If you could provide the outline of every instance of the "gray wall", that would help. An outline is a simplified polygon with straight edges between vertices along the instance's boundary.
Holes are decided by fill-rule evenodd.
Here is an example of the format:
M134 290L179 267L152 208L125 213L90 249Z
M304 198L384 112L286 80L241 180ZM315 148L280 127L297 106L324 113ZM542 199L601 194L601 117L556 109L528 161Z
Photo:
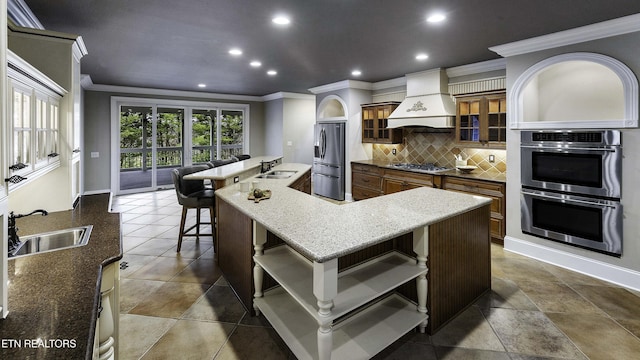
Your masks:
M110 108L112 96L124 96L142 98L152 98L193 101L250 104L249 130L250 134L250 155L255 156L265 155L265 143L264 104L260 102L239 101L193 98L175 96L169 97L165 96L102 92L94 91L84 91L84 144L83 155L84 167L83 171L84 181L84 192L89 193L109 191L110 187L111 149L111 138L110 134L111 120ZM91 158L91 152L99 152L99 158Z
M627 129L623 131L623 169L622 202L624 210L623 247L623 254L620 259L523 234L520 227L520 205L519 200L520 182L520 133L516 130L509 130L507 136L507 197L507 235L526 242L582 256L636 271L640 271L640 221L640 190L637 185L640 174L640 129ZM640 75L640 57L637 49L640 42L640 32L551 49L507 58L507 88L511 89L518 78L529 68L540 61L556 55L577 52L589 52L603 54L616 59L627 65L636 75ZM509 246L506 240L504 246Z
M284 105L284 99L280 98L271 101L265 102L264 110L265 116L265 128L264 132L265 138L265 153L269 155L276 155L283 156L283 147Z

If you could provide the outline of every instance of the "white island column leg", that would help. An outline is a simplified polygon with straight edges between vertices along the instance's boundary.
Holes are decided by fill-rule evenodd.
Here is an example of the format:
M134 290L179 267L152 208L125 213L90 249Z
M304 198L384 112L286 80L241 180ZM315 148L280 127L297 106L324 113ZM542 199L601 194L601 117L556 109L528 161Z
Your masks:
M333 300L337 295L337 285L338 263L337 259L333 259L323 263L313 262L313 292L317 300L319 318L319 328L317 334L318 354L320 360L330 360L333 346L332 335L332 321L329 319L333 305Z
M266 243L267 239L267 232L265 227L256 221L252 221L253 232L253 243L255 252L254 257L259 257L263 255L264 244ZM254 287L255 289L254 298L258 298L263 296L262 288L263 284L263 277L264 271L260 265L256 261L253 269ZM256 313L256 317L260 315L260 311L258 307L254 304L253 306Z
M418 305L417 310L422 313L427 314L427 306L426 308L428 285L426 275L428 271L426 263L428 256L428 234L429 226L424 226L426 227L419 228L413 231L413 249L417 256L417 266L426 270L423 273L417 277L417 291ZM420 333L425 333L428 322L428 314L426 319L419 326Z

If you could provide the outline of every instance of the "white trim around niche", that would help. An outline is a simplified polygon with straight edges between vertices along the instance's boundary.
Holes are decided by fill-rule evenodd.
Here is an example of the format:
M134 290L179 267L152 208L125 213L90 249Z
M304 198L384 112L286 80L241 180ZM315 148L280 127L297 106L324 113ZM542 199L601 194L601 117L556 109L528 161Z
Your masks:
M559 129L578 128L582 129L595 128L638 128L638 81L634 73L624 64L616 59L602 54L583 52L576 52L554 56L541 61L530 67L517 78L508 94L508 109L512 109L509 115L509 128L514 129ZM595 121L561 121L527 122L522 121L524 104L523 92L527 84L542 70L552 65L568 61L590 61L605 66L618 76L623 86L624 100L624 119L606 119Z
M321 101L318 105L316 113L316 122L346 122L348 119L348 114L349 114L347 105L343 99L336 95L329 95L324 98ZM320 115L324 110L327 104L332 101L338 101L341 105L344 112L345 116L333 117L320 117Z
M504 250L508 251L583 274L609 282L628 288L640 291L640 272L618 266L582 256L540 245L509 236L504 237Z

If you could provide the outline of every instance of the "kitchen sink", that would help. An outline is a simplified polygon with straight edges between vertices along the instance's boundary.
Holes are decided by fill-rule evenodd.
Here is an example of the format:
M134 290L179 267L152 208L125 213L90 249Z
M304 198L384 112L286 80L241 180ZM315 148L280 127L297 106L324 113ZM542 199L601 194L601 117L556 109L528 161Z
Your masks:
M10 256L15 257L35 254L69 248L82 246L87 244L92 230L92 224L86 226L76 227L62 230L26 236L20 239L20 245Z
M273 170L260 175L256 176L257 178L278 179L284 179L289 178L294 175L298 171L282 170Z

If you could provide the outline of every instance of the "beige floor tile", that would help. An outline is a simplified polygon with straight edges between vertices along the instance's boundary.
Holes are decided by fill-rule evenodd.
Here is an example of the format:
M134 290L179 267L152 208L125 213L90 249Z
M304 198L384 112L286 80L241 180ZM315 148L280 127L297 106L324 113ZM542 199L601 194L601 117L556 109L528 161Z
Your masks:
M484 310L484 314L507 351L520 354L569 359L584 359L583 355L563 333L559 331L551 321L542 313L538 311L530 311L503 309L491 309Z
M153 238L135 247L128 251L128 253L138 255L155 256L159 256L168 251L171 250L175 251L177 245L177 241L172 240L168 239L163 239Z
M130 274L129 278L143 279L150 280L168 281L187 267L194 259L186 259L178 257L158 257L142 267L137 271Z
M131 252L131 250L140 245L151 239L148 237L135 237L127 235L124 235L122 240L123 246L123 250L126 254L127 253Z
M123 223L125 224L121 224L121 233L126 236L131 234L131 233L139 230L146 226L143 224L135 224ZM148 237L150 236L144 235L140 236L143 237Z
M562 268L551 264L541 263L542 266L548 271L552 273L564 282L571 285L572 284L594 285L601 286L612 286L616 287L616 285L610 283L596 278L573 271Z
M132 314L170 318L180 318L192 305L195 302L206 292L209 286L207 285L184 283L178 283L166 282L154 292L144 299L128 312Z
M245 314L245 310L233 291L229 286L212 286L205 294L183 314L182 318L187 319L213 321L218 321L232 323L237 323L242 319Z
M640 320L628 319L616 319L616 321L630 332L640 339Z
M183 240L180 252L177 252L177 245L178 241L177 238L169 240L175 245L160 255L160 256L165 257L180 257L185 258L196 259L200 258L203 254L209 251L213 251L213 241L211 240L200 239L199 241L191 240ZM163 239L161 238L154 238L157 239ZM210 257L211 259L214 257Z
M468 349L457 347L439 347L438 345L435 349L438 360L511 360L510 356L505 352L472 349Z
M572 314L564 314L556 313L547 315L591 360L602 359L638 359L640 355L640 339L632 335L607 316L587 315L576 316Z
M492 289L475 304L478 306L485 309L492 308L502 308L524 310L531 310L535 311L539 310L526 294L511 280L492 277Z
M572 288L604 311L613 318L627 320L640 320L640 298L634 294L623 288L603 286L573 285Z
M167 215L147 214L143 214L138 216L127 220L122 220L127 224L138 224L147 225L162 221L163 219L167 218Z
M171 328L178 320L172 319L126 314L120 314L119 339L119 360L137 360L155 343L161 338L163 334Z
M519 286L524 293L532 300L541 311L546 312L590 313L591 314L604 314L600 309L596 307L565 284L552 282L524 281L520 281Z
M143 300L162 286L165 283L161 281L143 280L122 278L120 285L120 312L125 313L129 311L137 305Z
M517 283L520 279L526 281L530 279L535 279L538 281L543 281L560 282L561 280L556 277L542 266L541 263L531 259L513 258L503 257L505 258L492 258L491 267L491 272L492 276L503 279L508 279Z
M204 284L212 285L223 275L215 260L207 259L196 259L190 263L187 267L170 279L173 282L186 282Z
M121 266L120 274L121 278L126 278L147 264L158 258L155 256L135 255L133 254L125 253L122 258L120 262Z
M141 359L212 359L215 355L225 343L229 334L233 331L234 325L214 322L206 322L187 320L179 320L160 339Z
M488 350L504 352L505 350L490 325L477 307L471 306L446 325L430 338L433 344L439 346L453 347L453 346L471 349Z
M216 357L215 360L236 360L257 359L272 360L289 359L289 351L275 333L273 329L268 328L244 326L238 326L233 332Z
M434 360L438 359L434 347L431 345L413 342L396 342L371 358L374 360Z
M135 236L140 236L155 237L172 229L176 227L172 225L144 225L143 227L135 230L128 233L128 235Z

